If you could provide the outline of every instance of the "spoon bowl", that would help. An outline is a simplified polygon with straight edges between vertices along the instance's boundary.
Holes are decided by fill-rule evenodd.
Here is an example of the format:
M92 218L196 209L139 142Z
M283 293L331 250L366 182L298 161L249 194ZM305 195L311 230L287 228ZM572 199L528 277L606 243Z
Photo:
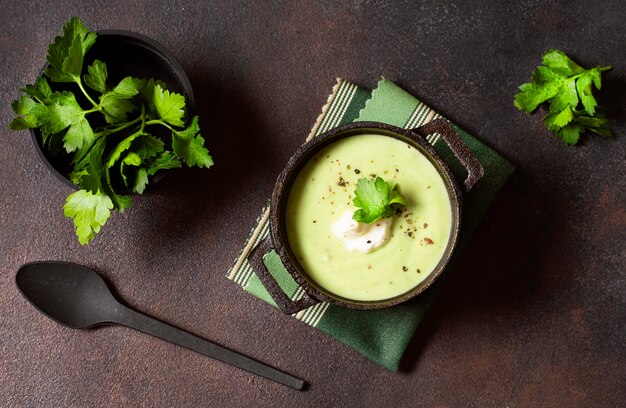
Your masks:
M90 269L80 265L61 262L37 262L23 265L16 274L15 279L17 287L28 301L40 311L58 323L74 329L87 328L97 325L115 322L114 312L117 302L112 295L102 277Z
M103 324L119 324L159 338L235 366L277 382L299 390L304 388L304 381L298 378L178 328L126 307L117 301L100 275L87 267L71 263L56 261L27 263L16 272L15 282L18 289L33 306L45 315L57 322L70 328L81 329Z

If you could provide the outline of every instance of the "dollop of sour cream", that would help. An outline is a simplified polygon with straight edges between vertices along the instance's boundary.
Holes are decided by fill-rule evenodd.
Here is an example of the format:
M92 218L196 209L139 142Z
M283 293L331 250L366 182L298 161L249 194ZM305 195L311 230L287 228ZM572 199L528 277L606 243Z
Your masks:
M392 222L392 218L387 218L381 219L371 224L366 224L355 221L352 217L354 210L347 210L336 222L332 224L331 228L335 236L344 243L347 250L351 251L355 250L364 253L369 253L383 245L389 239Z

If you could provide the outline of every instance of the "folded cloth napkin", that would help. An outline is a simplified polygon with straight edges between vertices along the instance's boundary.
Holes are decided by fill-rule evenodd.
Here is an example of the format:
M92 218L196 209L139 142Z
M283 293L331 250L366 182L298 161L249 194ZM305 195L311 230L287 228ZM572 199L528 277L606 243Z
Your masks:
M291 316L324 332L389 370L397 370L404 352L445 277L449 274L452 266L496 195L515 168L496 152L455 126L458 133L484 167L484 176L463 199L463 213L461 231L457 248L446 270L427 291L407 302L390 308L366 311L349 309L326 303L319 303ZM307 140L334 127L356 121L378 121L405 128L419 127L439 117L436 112L384 77L371 92L339 78L309 135ZM227 276L245 290L272 305L277 306L252 269L247 259L250 252L268 233L269 208L264 208L241 252ZM264 256L264 262L285 293L295 300L302 297L303 291L288 273L276 253L272 251ZM464 179L464 170L445 143L438 134L432 134L427 139L447 163L459 181Z

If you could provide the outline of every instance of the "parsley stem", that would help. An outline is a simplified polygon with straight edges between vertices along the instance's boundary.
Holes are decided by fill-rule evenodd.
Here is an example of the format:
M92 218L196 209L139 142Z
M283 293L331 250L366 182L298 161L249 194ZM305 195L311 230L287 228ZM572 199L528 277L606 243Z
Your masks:
M140 132L143 134L146 123L145 109L145 105L143 103L142 106L142 111L140 117L142 123L140 128Z
M79 87L88 100L91 102L94 107L100 107L96 103L90 96L86 91L82 84L82 82L79 77L76 81L76 83Z
M109 128L105 128L105 129L99 132L94 132L94 141L101 137L105 137L112 133L115 133L122 130L127 128L135 124L139 121L143 119L141 116L133 120L122 124L116 127ZM77 155L72 162L76 163L80 161L88 155L95 143L92 143L87 150L80 156Z
M107 116L115 121L119 121L119 118L116 117L105 110L102 106L102 100L105 98L102 98L100 104L98 104L92 99L83 86L79 76L75 82L81 90L82 92L85 96L92 104L93 105L95 110L91 110L87 112L92 112L96 110L100 112L104 115Z
M102 132L106 132L107 134L114 133L129 127L135 124L141 120L145 120L143 114L142 115L138 117L131 121L122 124L118 126L111 129L107 129Z
M176 130L162 120L152 120L145 122L145 126L146 125L160 124L175 132Z

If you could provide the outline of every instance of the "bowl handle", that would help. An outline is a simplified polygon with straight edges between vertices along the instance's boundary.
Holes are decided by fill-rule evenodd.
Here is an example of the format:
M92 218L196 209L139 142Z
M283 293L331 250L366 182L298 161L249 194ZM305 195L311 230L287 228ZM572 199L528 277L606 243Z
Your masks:
M462 140L447 120L441 118L432 121L418 128L412 129L412 131L417 133L424 137L433 133L439 133L459 161L467 171L468 175L464 182L464 187L466 192L471 190L474 185L481 179L484 174L484 168L468 147Z
M293 314L305 309L320 302L304 292L304 297L298 300L293 300L288 297L271 274L263 261L264 256L273 249L269 234L252 250L248 256L248 260L259 279L278 306L281 311L287 314Z

